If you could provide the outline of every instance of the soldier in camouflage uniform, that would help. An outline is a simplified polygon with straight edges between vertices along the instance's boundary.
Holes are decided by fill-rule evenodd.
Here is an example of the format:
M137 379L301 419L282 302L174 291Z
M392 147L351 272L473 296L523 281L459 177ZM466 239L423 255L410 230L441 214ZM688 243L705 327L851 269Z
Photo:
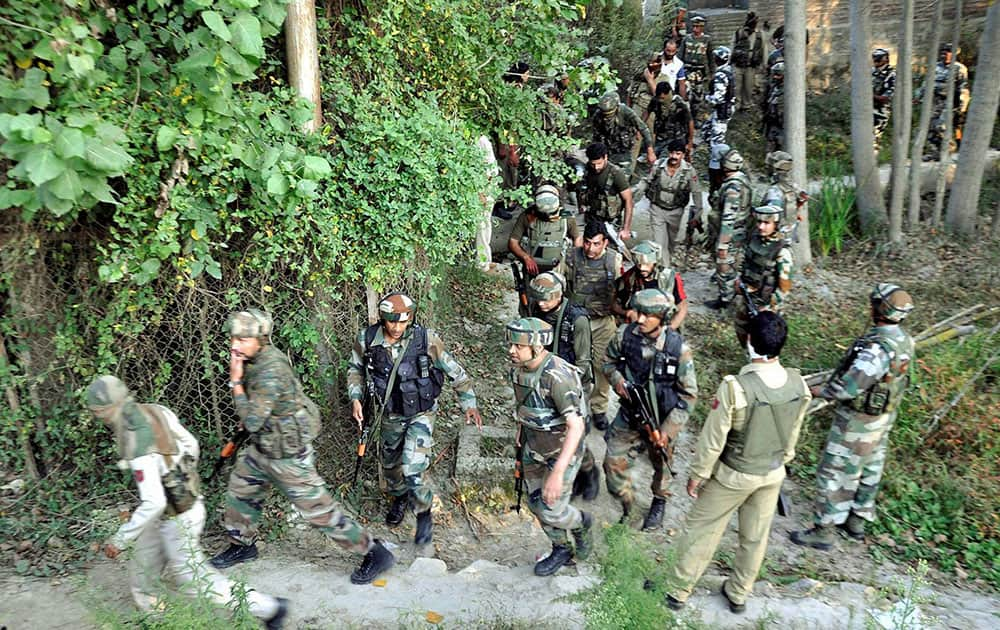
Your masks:
M603 224L591 222L585 228L583 246L574 250L567 258L567 276L566 293L571 302L585 308L590 320L592 348L592 357L599 358L603 356L616 328L615 319L612 309L615 299L615 284L622 271L622 255L616 251L607 249L608 241ZM595 364L595 383L589 403L594 426L603 432L607 427L607 410L610 385L603 373Z
M242 450L229 478L224 525L232 541L229 548L212 558L215 568L223 568L258 557L255 541L263 503L273 485L286 495L306 521L316 527L344 549L366 554L361 564L350 576L354 584L369 583L396 562L393 554L356 522L341 512L316 470L312 442L320 431L320 419L317 407L303 392L301 385L286 356L270 343L273 324L270 315L254 309L231 314L227 325L231 339L230 388L233 393L235 408L244 428L250 433L249 445Z
M355 339L347 372L347 392L352 404L352 415L361 430L364 420L362 401L367 391L384 415L381 427L381 463L392 499L385 523L394 527L402 522L407 507L411 505L417 520L414 542L419 545L431 543L433 524L431 513L433 492L422 476L431 463L434 425L438 407L437 402L446 374L457 391L467 422L482 426L471 381L464 370L445 349L443 341L434 331L414 323L416 305L409 296L393 292L378 303L380 322L361 330Z
M636 322L621 326L608 347L602 368L605 375L621 399L628 399L624 381L630 382L648 398L658 430L657 442L639 425L637 419L622 405L609 429L604 467L609 492L621 502L623 513L620 521L626 523L635 499L631 473L637 454L644 446L653 468L652 490L653 500L643 523L643 530L658 528L662 523L666 496L670 495L668 488L672 473L661 449L665 449L672 454L675 442L696 402L697 383L691 350L678 332L668 325L674 310L674 299L659 289L646 289L634 295L633 304L639 314Z
M947 117L951 115L953 139L949 143L949 150L957 151L960 145L965 116L971 98L968 80L968 69L956 59L954 61L956 74L954 84L954 92L951 98L947 95L947 84L949 69L953 59L953 47L951 43L943 43L940 48L940 56L935 68L933 114L923 160L934 160L939 158ZM915 100L920 100L922 90L918 90Z
M663 83L668 83L667 77L660 74L662 67L662 52L656 51L649 56L644 70L634 75L630 83L627 93L627 106L638 114L646 112L655 95L658 84ZM645 116L642 117L645 123Z
M679 53L680 58L684 61L688 88L688 95L691 112L698 124L702 124L709 118L709 113L703 104L709 88L708 84L715 72L715 64L711 52L713 48L711 40L704 32L706 20L702 15L694 15L691 19L691 32L684 36Z
M667 605L676 611L682 608L700 577L709 564L734 512L738 513L739 543L732 564L732 576L724 582L721 590L732 613L744 613L746 597L751 593L766 551L770 526L786 472L784 465L794 458L796 444L811 397L807 385L798 370L782 367L779 356L787 337L787 325L779 315L765 312L756 317L751 324L747 349L751 361L736 375L727 375L719 385L703 427L690 468L687 492L696 502L687 515L683 536L678 545L679 557L668 578L670 589L665 597Z
M771 77L774 66L784 61L784 43L783 26L779 26L774 33L771 40L774 50L769 54L765 64L765 88L763 94L766 107L766 100L772 86L772 82Z
M712 56L716 69L710 82L710 86L705 96L705 101L711 109L711 114L702 126L702 138L709 144L710 148L721 144L725 144L729 121L735 109L735 81L732 67L729 62L731 54L729 47L721 46L713 51Z
M529 287L530 315L539 319L550 325L553 330L552 342L544 348L577 367L584 393L589 397L594 381L590 324L586 309L565 299L565 278L557 273L542 273L532 280ZM587 501L595 499L599 491L600 474L592 452L584 441L582 459L579 472L574 482L572 497L581 496ZM586 435L590 432L591 425L588 409L583 409L586 422Z
M770 83L766 96L763 109L763 131L764 137L767 142L767 151L771 152L783 149L785 144L784 127L784 97L783 92L784 62L778 62L771 69L769 74Z
M103 547L108 558L115 558L123 550L130 550L129 567L132 596L138 608L144 611L160 610L163 604L157 592L162 573L166 571L193 597L204 592L219 604L228 605L237 594L229 580L208 565L199 542L205 519L205 511L197 468L199 453L198 441L181 425L176 415L163 405L138 404L123 382L113 375L96 377L86 391L87 407L114 433L120 468L129 470L138 487L140 504ZM287 613L288 601L248 589L246 595L250 613L264 621L269 629L280 628Z
M765 164L770 180L771 185L766 191L759 205L775 204L784 207L784 215L782 219L782 228L787 232L794 234L799 219L798 214L801 207L808 200L808 195L795 183L791 179L791 172L793 165L792 155L784 151L776 151L767 154Z
M624 273L616 282L616 300L611 309L618 317L619 322L632 323L638 320L639 313L633 303L634 295L645 289L659 289L672 296L676 307L669 323L670 328L679 331L688 311L688 303L681 275L665 265L659 244L648 240L639 243L630 250L634 265Z
M527 278L532 278L541 273L554 270L562 272L564 259L568 248L582 245L582 237L577 223L574 217L564 215L561 211L558 188L550 184L545 184L538 187L535 193L535 203L519 216L512 229L508 243L508 248L523 264Z
M552 327L537 318L523 318L511 322L506 329L509 357L513 365L509 374L516 402L515 416L518 426L516 441L530 508L552 543L552 552L535 564L534 573L539 576L552 575L573 558L585 561L592 548L592 516L570 504L573 482L580 466L585 428L585 406L583 390L577 370L573 365L544 349L554 343Z
M733 148L724 157L722 163L725 178L720 189L710 221L710 228L717 237L715 241L716 270L712 278L719 288L719 298L706 304L709 308L724 309L733 301L735 293L734 281L738 278L737 270L738 256L742 251L742 247L746 237L746 228L752 201L751 183L742 170L743 157Z
M630 188L628 173L609 160L607 147L602 143L596 142L586 148L588 163L584 176L583 189L579 196L581 205L585 208L586 223L610 223L620 228L620 235L623 240L631 237L631 225L633 214L633 194Z
M873 116L874 132L874 151L878 152L880 139L888 125L892 106L892 100L895 88L896 76L895 68L890 65L890 54L885 48L875 48L872 53Z
M756 227L745 246L738 283L747 287L757 311L768 311L779 312L786 300L791 289L791 277L793 270L793 254L781 226L784 210L780 205L764 205L753 209L752 214ZM746 345L749 332L750 310L741 290L737 295L734 323L735 331L741 347Z
M598 103L598 109L591 118L594 143L602 143L607 147L610 161L624 170L630 175L632 171L632 153L638 133L645 148L646 161L651 165L656 159L653 139L648 127L634 110L621 103L619 95L613 91L602 96Z
M664 156L668 151L668 145L675 140L680 140L684 146L685 157L689 157L693 150L694 125L688 104L680 95L675 94L667 82L660 82L656 88L656 98L651 101L645 113L646 121L651 115L653 119L653 131L655 139L655 151L658 156Z
M669 267L675 246L679 239L678 233L684 212L690 203L694 204L693 211L699 217L703 211L703 202L700 182L697 173L692 165L684 159L686 147L681 139L674 139L668 144L666 155L655 162L649 174L639 182L635 189L637 193L646 192L651 204L649 211L655 241L659 243L664 265Z
M899 325L913 309L912 297L895 284L880 283L872 291L870 297L873 326L852 345L841 364L824 385L813 387L813 396L836 401L834 419L817 473L818 488L813 527L808 530L792 532L792 542L824 550L831 548L835 538L834 525L853 539L863 540L865 523L875 519L875 502L882 476L890 433L909 379L909 368L915 357L913 339Z

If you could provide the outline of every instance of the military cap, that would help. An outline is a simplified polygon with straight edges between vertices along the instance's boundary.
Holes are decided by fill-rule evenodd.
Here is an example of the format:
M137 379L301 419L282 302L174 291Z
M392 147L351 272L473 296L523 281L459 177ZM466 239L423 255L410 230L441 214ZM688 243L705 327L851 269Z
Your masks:
M537 276L531 280L528 291L529 298L536 301L546 301L562 297L565 284L564 278L556 272L545 272Z
M87 389L86 394L87 407L93 408L99 408L113 406L118 404L125 400L129 395L129 391L125 384L119 379L112 375L103 375L94 379Z
M723 156L721 164L724 170L736 171L742 168L744 163L744 159L740 153L735 149L731 149Z
M245 311L235 312L229 316L226 327L231 337L254 337L259 338L271 336L273 328L273 320L267 312L252 308Z
M537 318L528 317L517 319L509 323L506 328L506 341L511 344L531 346L547 346L553 342L553 331L551 325Z
M406 321L410 320L415 310L415 303L413 299L402 293L391 293L383 298L378 305L379 317L385 321Z
M889 51L884 48L879 47L872 50L872 56L873 60L879 60L883 58L889 59Z
M885 320L897 323L906 318L913 309L914 305L911 296L899 286L891 283L879 283L872 290L870 298L873 309Z
M706 22L706 18L699 14L695 14L690 17L690 22L692 25L699 24L704 25Z
M656 288L642 290L636 293L631 300L630 307L641 313L652 316L658 317L662 320L667 319L673 312L675 305L673 296L668 294L661 290Z
M560 205L558 188L551 184L543 184L536 189L534 198L536 213L544 217L551 217L558 213Z
M643 240L631 249L632 257L636 264L659 263L662 249L658 243L650 240Z

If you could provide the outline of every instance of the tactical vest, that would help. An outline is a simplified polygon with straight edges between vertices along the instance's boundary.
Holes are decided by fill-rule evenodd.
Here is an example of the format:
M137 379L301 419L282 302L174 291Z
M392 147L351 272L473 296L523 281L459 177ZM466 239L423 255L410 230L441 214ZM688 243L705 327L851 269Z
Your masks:
M588 169L588 176L593 182L588 182L587 191L587 215L601 221L616 221L622 211L622 202L619 194L614 188L615 174L622 169L609 161L602 172L598 174Z
M732 63L740 67L746 67L750 65L750 37L745 28L741 28L736 31L732 53Z
M533 430L540 431L552 431L565 425L565 420L559 412L547 403L539 390L540 381L542 375L555 359L550 353L540 366L530 373L516 368L512 369L511 377L515 391L515 396L518 402L515 412L515 420Z
M743 268L741 274L741 281L749 287L755 289L759 303L768 304L777 286L778 280L777 263L780 252L786 244L785 239L780 237L764 239L756 230L747 241L744 249Z
M658 103L655 112L654 131L656 139L661 142L676 139L682 139L686 144L690 141L689 134L690 129L687 120L681 120L685 105L684 101L679 95L674 94L668 103Z
M798 220L798 199L799 189L788 181L777 180L768 190L765 194L765 199L769 196L773 190L778 191L783 200L784 213L782 223L789 226Z
M444 380L444 372L436 367L432 359L427 353L427 332L424 327L416 324L412 325L410 340L399 362L391 393L386 394L394 363L388 348L384 345L372 346L381 324L376 324L367 328L365 334L367 377L373 380L377 396L385 403L385 408L391 415L414 416L432 409L440 393Z
M726 89L724 99L722 103L715 105L716 118L720 121L728 121L733 112L735 93L735 82L731 66L727 65L717 71L713 78L713 82L712 91L714 91L714 82L720 79L725 80Z
M576 365L577 358L574 344L576 331L575 326L576 320L581 316L586 317L587 313L586 309L565 299L560 307L546 313L540 313L538 317L553 327L553 342L545 348L571 364Z
M796 424L801 403L807 392L799 370L786 368L787 380L782 387L775 389L767 387L758 374L751 372L739 375L736 379L746 394L748 406L745 424L740 431L730 430L723 452L719 459L728 466L742 473L764 475L783 465L785 453Z
M914 355L915 346L912 338L897 326L898 335L892 336L874 326L864 335L857 339L834 376L838 378L844 374L861 351L873 343L879 344L890 357L890 364L886 375L879 381L847 403L852 409L866 415L876 416L892 412L897 409L909 382L908 369Z
M634 126L629 124L627 113L631 113L631 109L624 105L619 105L618 110L613 118L609 120L600 115L594 122L594 140L605 144L610 156L630 153L635 142L635 135L637 130Z
M599 260L592 260L586 257L581 248L576 248L573 253L574 257L572 271L574 275L573 288L573 293L570 299L573 303L584 307L590 317L605 317L611 313L610 307L614 299L614 282L616 273L614 257L608 250Z
M676 281L675 272L669 268L664 268L656 271L651 279L645 281L639 273L638 267L632 266L622 277L625 294L619 295L619 299L623 308L628 308L632 297L638 292L645 289L659 289L668 295L674 296L674 289Z
M643 347L642 334L638 332L638 322L627 325L622 338L621 359L624 364L626 379L638 386L645 388L651 380L656 392L658 420L662 421L673 408L686 409L686 402L681 400L675 388L680 357L684 340L678 332L668 327L665 328L667 337L662 350L657 350L651 361L643 358L642 351Z
M696 37L691 33L684 38L684 58L685 66L689 72L693 71L701 77L708 65L708 40L706 36Z
M153 452L160 452L168 472L160 477L167 503L164 514L168 516L174 516L188 511L194 504L200 495L200 477L197 469L198 459L191 453L180 453L179 442L177 438L172 432L165 416L158 405L136 404L143 420L131 416L128 420L130 425L129 430L143 433L147 428L136 426L136 422L146 422L150 433L159 447L169 443L172 447L168 449L155 448ZM133 459L142 453L136 452L124 454L124 459ZM164 453L159 450L169 450L171 453Z
M318 408L304 393L297 377L284 355L272 345L266 345L247 366L244 378L248 392L255 390L259 379L269 379L267 389L274 389L270 414L262 428L252 434L251 439L261 453L271 458L282 459L301 455L311 444L321 430L321 422ZM273 383L278 384L277 389L269 386ZM290 382L294 387L287 387Z
M650 188L649 198L654 205L667 210L686 207L691 198L691 173L693 169L690 164L682 160L673 179L669 176L666 158L662 158L653 165L655 170ZM672 183L675 187L671 188Z
M527 232L522 239L522 246L534 259L539 268L539 273L553 270L564 257L566 252L568 227L567 218L561 216L556 221L548 221L540 218L527 224Z

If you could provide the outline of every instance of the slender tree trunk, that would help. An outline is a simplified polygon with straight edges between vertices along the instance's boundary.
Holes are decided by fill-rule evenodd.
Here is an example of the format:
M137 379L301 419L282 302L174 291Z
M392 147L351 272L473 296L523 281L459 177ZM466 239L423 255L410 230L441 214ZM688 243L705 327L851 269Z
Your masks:
M890 209L889 214L889 242L900 246L903 241L903 208L907 161L906 153L911 132L912 104L912 55L914 0L902 0L902 17L901 40L897 54L896 79L893 108L893 148ZM914 156L910 164L919 167L919 157Z
M285 26L287 63L290 84L299 96L314 103L314 118L303 126L306 131L315 131L322 123L322 114L316 14L314 0L291 0L288 5Z
M946 223L949 228L964 235L971 236L975 230L980 192L986 162L985 157L993 131L1000 101L1000 9L1000 3L994 2L988 11L984 30L980 40L979 57L976 72L976 82L969 110L946 216ZM993 228L995 234L1000 228L995 219Z
M917 134L913 141L911 153L912 158L910 173L910 196L908 210L908 222L910 230L916 230L919 224L920 206L920 197L922 182L922 165L923 153L928 134L933 103L934 71L940 43L943 15L944 0L938 0L933 23L929 49L927 53L921 112Z
M946 86L946 104L947 110L943 114L945 118L945 127L942 140L939 149L939 153L935 197L931 224L935 227L940 226L946 185L946 175L951 163L951 152L950 147L953 135L953 99L957 70L959 42L961 32L962 0L955 0L955 12L953 24L952 44L953 50Z
M784 120L785 128L786 149L793 159L792 180L800 183L804 186L807 181L806 131L806 111L805 106L806 84L805 76L806 56L806 19L805 0L785 0L785 37L784 62L786 67L784 84L785 112ZM793 244L793 253L797 266L804 267L810 264L812 260L809 232L809 221L808 204L804 204L799 210L801 221L797 231L798 241Z
M863 232L869 234L885 223L886 213L873 147L874 138L873 125L873 93L871 77L870 48L871 37L870 30L871 0L850 0L851 90L852 115L851 124L852 154L857 195L856 202Z
M38 480L40 476L32 441L33 427L25 421L21 414L20 398L12 384L4 387L8 405L21 445L24 461L25 471L31 479ZM10 364L5 345L6 341L4 335L0 332L0 366L7 370Z

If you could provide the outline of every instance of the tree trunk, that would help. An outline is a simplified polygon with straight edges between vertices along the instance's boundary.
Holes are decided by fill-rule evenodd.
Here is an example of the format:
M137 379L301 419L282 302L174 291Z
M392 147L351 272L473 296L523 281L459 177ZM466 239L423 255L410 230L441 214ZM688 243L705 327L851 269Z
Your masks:
M969 107L968 116L946 216L947 226L952 230L970 237L975 231L979 199L985 164L985 157L994 128L1000 99L1000 3L994 2L988 11L984 30L981 36L973 97ZM993 228L994 234L1000 227L995 222Z
M886 222L886 212L873 147L874 140L873 123L873 93L871 77L870 48L871 37L870 30L871 0L850 0L851 90L852 115L851 122L852 157L856 186L856 202L863 232L868 235Z
M785 76L784 82L785 114L784 118L786 149L793 159L792 180L800 183L804 186L807 181L806 144L806 112L805 105L806 83L805 77L806 55L806 19L805 0L785 0L785 22L784 26L785 46L784 50ZM796 265L803 268L812 262L809 232L809 222L808 203L799 208L800 224L797 231L798 241L793 244L793 253Z
M314 0L291 0L288 5L285 27L287 64L290 84L299 96L314 103L314 115L312 120L305 123L304 131L316 131L322 123L322 115L316 13Z
M946 174L951 163L951 141L954 134L952 109L957 70L959 41L961 32L962 0L955 0L955 13L953 23L952 45L954 50L949 68L948 78L946 83L947 105L948 111L944 114L945 122L945 127L939 151L935 198L932 215L931 226L936 227L941 224L941 217L946 186Z
M906 153L911 132L912 104L912 55L914 0L902 0L902 22L900 46L897 53L896 80L893 108L893 148L890 209L889 214L889 243L901 246L903 240L903 206L906 177L907 157ZM911 161L911 168L919 166L919 156L914 156Z
M34 429L23 417L21 412L20 399L14 386L11 384L4 387L8 404L21 446L24 459L25 471L31 479L38 480L40 476L31 436L34 434ZM6 342L4 335L0 331L0 366L7 370L10 364L5 346Z
M922 170L921 166L923 153L928 134L933 103L934 71L940 43L944 0L938 0L934 20L932 24L932 33L926 61L926 67L920 118L918 125L918 130L913 142L911 153L912 158L910 173L910 196L908 210L908 222L910 230L916 230L919 224L921 180Z

